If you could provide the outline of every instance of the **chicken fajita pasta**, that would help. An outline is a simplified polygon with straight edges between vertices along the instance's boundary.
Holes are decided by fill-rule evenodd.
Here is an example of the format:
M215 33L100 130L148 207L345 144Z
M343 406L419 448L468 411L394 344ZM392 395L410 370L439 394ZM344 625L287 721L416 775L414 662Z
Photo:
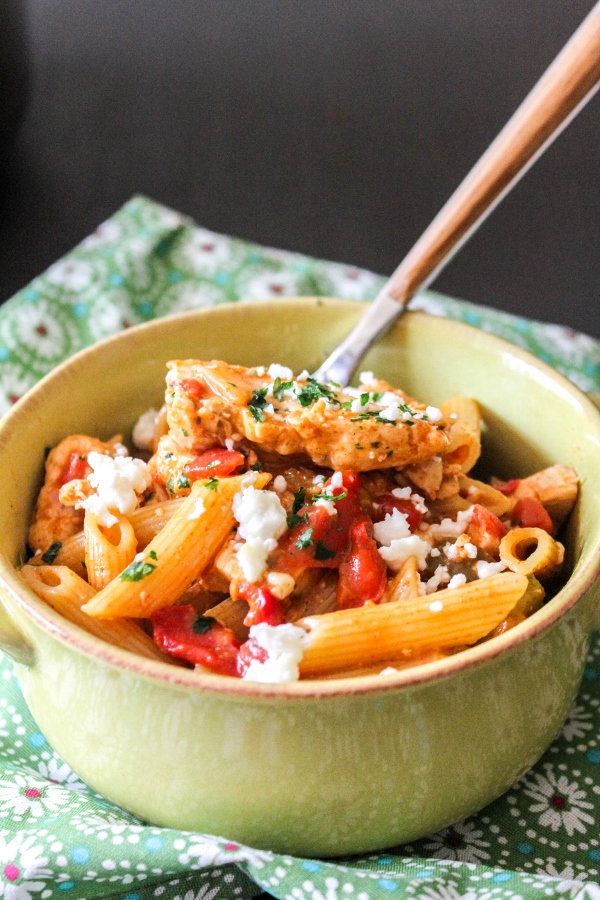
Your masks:
M102 639L148 657L227 676L272 683L394 672L400 669L449 656L510 629L539 609L562 575L564 548L555 536L574 505L578 490L577 473L561 464L516 480L483 482L470 475L481 453L481 413L475 399L454 396L438 408L424 404L366 371L357 388L325 383L277 364L249 369L219 361L180 360L169 363L164 407L142 414L133 431L131 451L117 436L107 441L85 435L69 435L48 453L44 480L29 529L30 560L19 571L33 592L71 622Z

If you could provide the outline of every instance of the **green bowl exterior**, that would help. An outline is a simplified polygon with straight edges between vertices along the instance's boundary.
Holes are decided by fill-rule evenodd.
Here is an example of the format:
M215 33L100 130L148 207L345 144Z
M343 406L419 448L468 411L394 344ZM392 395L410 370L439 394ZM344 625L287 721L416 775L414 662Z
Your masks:
M487 425L484 437L485 464L499 476L518 476L558 461L576 467L584 487L570 527L569 546L575 572L566 587L535 616L505 635L451 659L405 671L389 679L376 677L274 687L200 677L180 669L139 659L104 645L63 621L21 586L11 566L22 557L28 518L42 474L44 448L71 432L127 435L137 415L162 401L165 361L174 357L224 358L247 366L275 362L313 370L354 323L365 307L347 302L306 299L225 307L154 322L74 358L37 387L0 425L0 460L6 483L0 503L0 593L13 626L33 652L33 663L17 667L24 694L42 731L60 754L94 789L142 818L160 825L218 834L257 847L304 855L329 856L368 851L415 839L474 812L504 792L542 754L560 728L578 689L598 603L596 578L600 559L600 490L595 477L600 456L600 416L583 395L533 357L497 339L463 325L418 314L406 315L363 364L428 403L439 403L456 392L479 398Z

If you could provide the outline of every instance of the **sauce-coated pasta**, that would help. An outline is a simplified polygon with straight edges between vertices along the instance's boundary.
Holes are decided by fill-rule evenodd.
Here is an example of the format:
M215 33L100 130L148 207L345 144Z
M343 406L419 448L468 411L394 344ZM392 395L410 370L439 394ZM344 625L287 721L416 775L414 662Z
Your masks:
M438 408L423 404L367 372L357 389L319 383L305 372L296 377L282 365L247 369L217 361L171 361L163 410L145 413L133 430L137 444L132 455L117 436L106 442L83 435L69 435L48 454L45 478L28 535L33 556L21 571L29 587L64 616L99 637L149 657L248 680L276 682L390 672L453 654L512 627L536 611L561 572L565 550L555 535L576 501L578 483L575 471L561 464L523 479L485 483L469 475L481 452L479 405L471 398L453 397Z

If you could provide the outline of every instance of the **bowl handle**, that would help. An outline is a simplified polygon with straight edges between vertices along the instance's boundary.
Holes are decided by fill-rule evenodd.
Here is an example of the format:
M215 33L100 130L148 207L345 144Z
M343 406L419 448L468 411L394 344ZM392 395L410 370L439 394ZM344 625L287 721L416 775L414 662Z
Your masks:
M0 650L8 656L15 663L29 667L34 662L34 652L14 623L4 604L4 601L0 601Z

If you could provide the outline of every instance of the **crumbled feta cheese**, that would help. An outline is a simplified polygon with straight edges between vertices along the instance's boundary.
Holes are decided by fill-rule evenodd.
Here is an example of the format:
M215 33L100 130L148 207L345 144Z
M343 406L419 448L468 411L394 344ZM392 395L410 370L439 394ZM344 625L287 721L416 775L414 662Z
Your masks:
M152 408L139 417L133 429L132 437L134 445L140 449L153 450L154 434L158 411Z
M400 411L397 402L391 404L386 408L382 410L379 414L379 418L387 421L394 422L400 417Z
M468 541L459 544L460 537L454 544L448 543L443 548L444 553L449 560L455 560L466 557L470 559L477 559L477 547L472 543Z
M429 594L433 593L443 584L447 584L450 580L450 576L446 566L441 565L438 566L433 575L426 583L426 593Z
M115 442L113 446L115 456L121 457L125 457L129 456L129 452L127 448L124 444L120 442Z
M310 377L310 373L306 370L303 370L297 377L296 381L305 381Z
M277 493L284 493L287 489L287 481L283 475L279 475L275 477L273 483L273 487Z
M276 626L271 626L265 623L261 623L250 628L249 637L268 653L267 658L264 662L253 659L242 677L246 680L267 683L282 683L295 681L299 679L299 665L309 638L308 634L300 627L288 623Z
M467 581L466 575L462 573L458 573L453 576L448 583L448 589L453 589L464 585Z
M264 366L258 366L252 373L258 376L264 376L266 371Z
M438 524L432 524L429 529L430 533L433 538L442 540L453 538L455 539L465 532L467 527L471 520L473 513L473 507L469 507L467 510L459 511L455 521L449 518L445 518Z
M377 542L382 545L390 546L392 541L407 538L411 534L409 525L407 515L394 508L391 514L387 514L382 521L374 523L373 530L374 536Z
M274 379L279 377L284 383L293 379L293 371L287 367L273 363L268 367L267 374Z
M233 513L239 524L237 535L246 542L236 552L237 559L247 580L254 583L261 577L265 569L268 553L275 549L277 540L287 528L286 513L277 494L271 491L259 490L249 485L236 494L233 501Z
M389 546L382 546L378 548L378 552L391 570L395 572L399 571L406 559L413 556L417 558L418 566L421 570L425 567L430 545L416 535L412 535L408 537L392 540Z
M400 399L396 393L390 391L386 391L379 397L378 404L382 406L386 407L392 404L399 404Z
M334 501L324 498L317 497L314 501L313 505L317 507L321 507L325 509L330 516L337 515L337 510Z
M364 371L359 374L359 380L360 384L367 386L376 383L377 380L374 375L373 371Z
M393 675L398 674L399 670L395 668L390 666L383 669L379 672L379 676L383 676L385 677Z
M434 547L430 552L430 556L433 557L438 557L440 556L440 552L439 548Z
M427 406L425 413L429 420L434 423L440 420L443 416L441 410L435 407L431 406Z
M253 470L244 474L241 481L241 485L242 489L247 487L253 485L257 479L257 472Z
M203 499L200 497L195 499L193 508L190 512L187 517L188 520L194 520L199 518L205 511L205 505Z
M394 488L391 492L393 496L399 499L405 499L410 500L417 511L424 515L428 512L427 506L425 505L424 498L420 495L412 491L411 486Z
M443 604L440 600L436 600L431 603L429 607L430 611L435 612L439 612L443 610Z
M145 552L138 552L134 557L133 561L135 562L139 562L145 559Z
M227 450L232 451L234 450L234 443L232 439L228 437L225 441L225 446Z
M356 398L358 399L353 400L350 407L351 412L356 413L361 413L364 408L360 398Z
M336 471L332 476L330 482L332 488L343 487L343 475L341 471Z
M250 537L243 543L237 545L236 556L237 561L242 570L245 580L251 583L255 583L259 581L263 575L266 568L266 563L269 552L276 547L276 542L265 541L255 538Z
M345 395L355 398L359 398L363 392L359 389L352 386L348 386L343 389Z
M88 454L88 462L93 471L88 477L89 484L97 491L82 502L82 508L88 509L96 515L100 524L108 528L119 520L109 512L110 508L126 515L134 511L138 504L138 493L143 493L152 481L146 464L141 460L130 457L112 457L93 451Z
M262 408L265 413L272 414L275 412L274 407L272 403L269 403Z
M312 483L316 485L320 485L323 484L326 480L325 476L321 474L317 475L313 478Z
M484 578L493 576L502 572L507 568L506 564L502 561L498 562L487 562L484 560L479 560L475 566L478 578Z

